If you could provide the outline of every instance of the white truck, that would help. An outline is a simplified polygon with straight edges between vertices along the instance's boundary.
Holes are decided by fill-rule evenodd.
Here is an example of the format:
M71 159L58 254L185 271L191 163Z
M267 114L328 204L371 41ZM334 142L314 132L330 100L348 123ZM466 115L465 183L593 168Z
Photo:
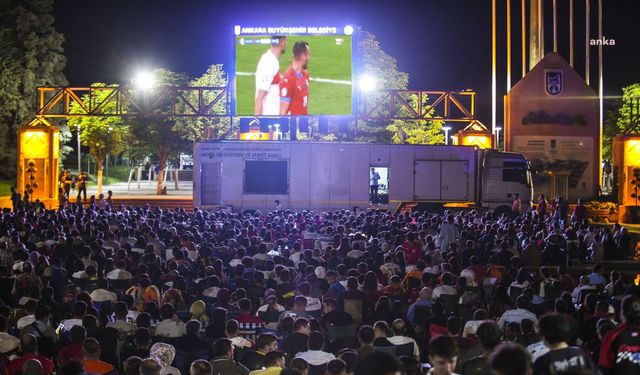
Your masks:
M195 207L206 208L230 207L235 210L254 209L273 209L276 199L284 209L312 209L316 210L381 208L396 209L402 204L429 202L509 210L515 194L519 194L524 208L530 204L533 192L528 162L522 154L484 150L468 146L411 145L325 142L251 141L220 141L194 143L194 177L193 202Z

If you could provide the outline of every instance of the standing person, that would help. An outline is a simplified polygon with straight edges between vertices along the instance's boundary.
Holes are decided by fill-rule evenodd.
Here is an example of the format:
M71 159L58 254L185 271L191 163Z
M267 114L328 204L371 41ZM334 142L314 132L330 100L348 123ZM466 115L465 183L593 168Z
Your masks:
M374 168L371 168L370 173L370 188L371 200L372 204L377 204L378 200L378 191L380 176L378 172L376 172Z
M78 175L77 179L76 184L77 191L78 189L77 201L80 202L81 195L83 195L83 201L86 202L87 198L87 183L88 177L86 173L87 172L82 172Z
M13 212L16 212L19 206L21 199L20 193L18 193L15 186L14 186L12 187L11 188L11 200L13 208Z
M522 202L520 198L518 193L517 192L514 196L514 199L512 203L512 212L513 216L517 216L520 215L521 212Z
M68 197L64 189L63 188L59 188L58 190L59 198L58 196L59 202L59 210L64 210L62 209L66 208L68 201Z
M285 72L279 86L280 90L280 115L308 115L309 78L309 74L307 70L310 59L310 51L309 44L304 41L299 41L294 44L293 51L293 62Z
M275 36L271 38L271 47L261 56L256 69L255 86L256 84L254 113L256 116L267 115L278 115L280 110L280 103L278 91L281 78L279 59L286 50L286 36Z
M580 224L586 219L588 214L582 198L579 198L573 212L571 219L572 222L579 225Z
M547 211L547 202L544 194L540 194L538 201L538 205L537 210L538 215L544 219L546 215Z

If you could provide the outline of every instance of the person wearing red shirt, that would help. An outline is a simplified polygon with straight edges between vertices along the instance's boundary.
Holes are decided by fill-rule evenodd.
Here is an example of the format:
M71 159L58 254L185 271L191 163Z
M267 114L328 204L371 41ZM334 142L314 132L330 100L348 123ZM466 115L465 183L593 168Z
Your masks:
M280 83L280 115L308 115L309 80L309 74L307 70L308 64L310 60L310 49L308 43L303 41L299 41L294 44L293 51L293 60L291 65L286 70Z
M235 317L235 319L238 323L239 329L239 335L249 340L255 341L258 333L261 328L262 330L263 324L261 318L257 316L252 314L252 304L250 300L245 298L238 301L239 312L238 316Z
M24 334L20 340L20 352L24 354L20 357L10 362L7 366L6 371L6 375L15 375L21 373L24 363L32 359L40 361L43 370L42 374L46 375L54 372L54 363L48 358L37 354L38 347L37 338L31 334Z
M61 349L58 354L57 362L59 366L62 366L69 361L74 360L82 361L83 357L82 344L86 337L86 330L84 326L77 325L72 327L69 334L70 334L71 343Z
M422 256L422 242L416 239L415 233L411 232L412 233L407 234L407 239L402 245L405 255L406 265L415 265Z

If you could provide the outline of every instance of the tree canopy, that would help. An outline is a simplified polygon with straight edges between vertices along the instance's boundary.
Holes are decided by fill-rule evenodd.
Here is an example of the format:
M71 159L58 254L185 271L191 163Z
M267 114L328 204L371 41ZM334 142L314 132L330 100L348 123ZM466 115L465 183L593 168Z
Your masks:
M67 81L63 73L66 62L62 45L65 38L54 29L54 19L51 14L53 7L53 0L3 0L0 4L0 81L0 147L3 151L0 155L0 177L13 178L15 174L15 157L16 131L33 119L36 110L35 103L36 87L47 84L66 85Z

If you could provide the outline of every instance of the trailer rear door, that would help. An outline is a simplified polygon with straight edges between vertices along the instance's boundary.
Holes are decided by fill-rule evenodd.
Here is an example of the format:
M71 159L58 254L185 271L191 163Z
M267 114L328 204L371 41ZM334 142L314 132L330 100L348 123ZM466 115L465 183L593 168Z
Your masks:
M417 160L416 159L414 169L414 199L419 200L440 200L441 174L441 161Z
M441 187L441 200L446 201L465 201L469 200L468 183L469 170L468 172L469 165L468 161L442 161Z

